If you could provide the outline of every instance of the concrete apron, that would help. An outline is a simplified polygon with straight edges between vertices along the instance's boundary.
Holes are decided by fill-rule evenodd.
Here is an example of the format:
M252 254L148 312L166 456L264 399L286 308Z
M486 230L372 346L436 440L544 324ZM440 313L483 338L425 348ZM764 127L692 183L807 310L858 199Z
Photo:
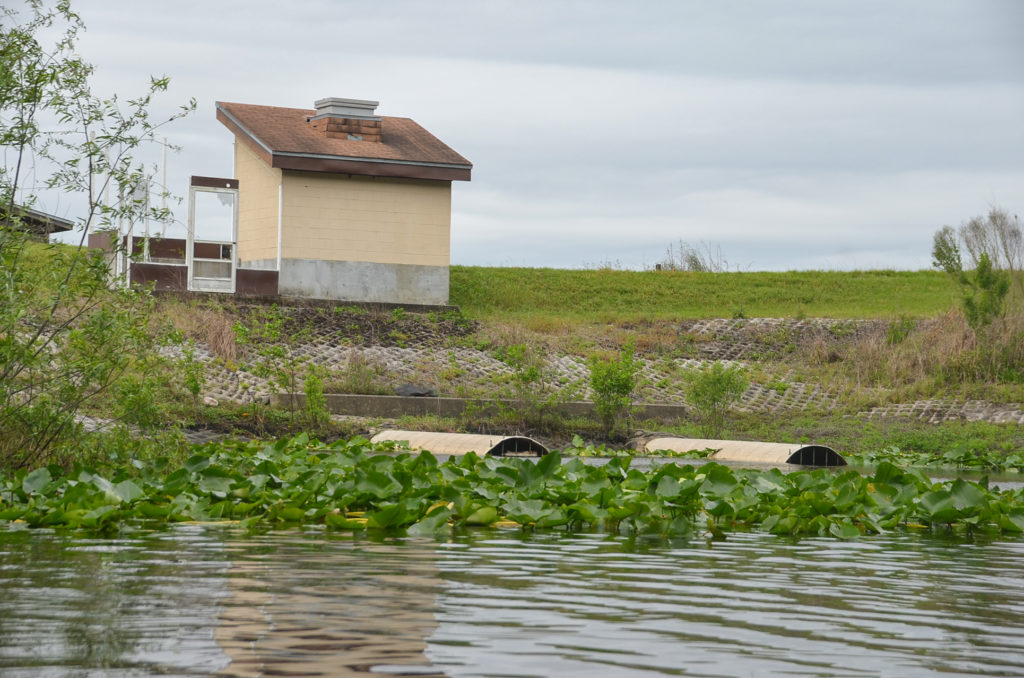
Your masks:
M715 450L706 458L716 461L729 461L774 464L788 464L808 466L844 466L848 463L833 449L823 445L811 444L797 444L707 439L690 439L670 437L659 437L648 440L643 449L647 452L662 450L681 452L708 450Z
M482 455L503 456L518 456L539 457L547 454L549 450L541 443L528 437L412 431L386 430L378 433L371 438L372 444L390 441L406 445L413 450L422 450L441 455L462 455L472 452Z

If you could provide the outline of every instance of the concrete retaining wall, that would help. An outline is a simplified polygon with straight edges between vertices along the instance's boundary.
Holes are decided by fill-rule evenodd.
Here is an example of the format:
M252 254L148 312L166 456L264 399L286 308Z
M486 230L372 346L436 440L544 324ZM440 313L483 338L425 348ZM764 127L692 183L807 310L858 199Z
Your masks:
M470 406L483 413L496 412L501 404L510 407L514 404L510 401L436 397L420 397L326 394L327 407L333 414L370 417L395 418L407 415L415 416L432 415L444 417L459 417ZM688 409L682 406L658 404L637 405L636 414L642 418L669 421L688 417ZM556 411L563 416L586 417L596 417L593 402L576 401L563 403L556 407ZM305 396L301 394L276 394L271 398L274 404L286 407L294 400L295 407L304 407Z

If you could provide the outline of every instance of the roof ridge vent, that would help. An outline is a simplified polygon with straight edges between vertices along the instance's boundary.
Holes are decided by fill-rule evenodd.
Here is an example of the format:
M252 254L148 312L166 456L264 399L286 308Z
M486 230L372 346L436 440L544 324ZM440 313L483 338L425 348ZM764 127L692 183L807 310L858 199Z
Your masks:
M381 118L375 115L376 108L380 102L375 101L334 97L329 97L313 102L317 113L307 121L318 127L322 126L327 137L361 141L381 142ZM318 120L323 120L323 124L316 124Z

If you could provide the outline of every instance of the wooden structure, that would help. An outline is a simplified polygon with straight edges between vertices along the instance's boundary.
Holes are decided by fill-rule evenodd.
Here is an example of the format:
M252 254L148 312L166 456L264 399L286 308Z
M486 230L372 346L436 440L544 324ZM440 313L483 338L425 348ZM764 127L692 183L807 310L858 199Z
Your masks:
M5 208L0 209L0 223L6 226L14 226L30 234L33 239L48 243L50 234L69 231L73 228L73 222L44 212L15 205L13 215L8 215Z

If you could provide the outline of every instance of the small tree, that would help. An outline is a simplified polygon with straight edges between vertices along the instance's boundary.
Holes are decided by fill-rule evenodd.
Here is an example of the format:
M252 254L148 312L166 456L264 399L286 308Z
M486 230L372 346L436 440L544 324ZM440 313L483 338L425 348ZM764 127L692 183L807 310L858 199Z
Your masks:
M640 361L635 358L635 343L631 338L617 357L603 358L591 356L588 361L594 406L603 427L605 437L609 437L614 431L620 421L628 416L641 365Z
M947 225L934 234L932 253L934 266L950 275L961 288L963 309L968 322L976 331L1005 314L1012 284L1017 286L1017 303L1024 301L1024 235L1017 217L1011 217L1001 209L993 208L986 217L976 217L955 229ZM965 269L964 260L965 253L970 262Z
M90 88L91 66L80 59L74 48L83 25L66 0L61 0L51 9L40 0L21 3L7 2L0 9L0 465L20 466L43 462L75 426L76 413L82 405L106 392L127 370L150 356L154 338L148 327L149 297L143 292L109 288L106 262L84 253L84 238L92 228L140 220L147 214L146 201L122 200L110 207L100 200L109 184L117 195L130 194L143 182L144 170L132 157L141 145L153 140L161 124L152 122L148 113L151 97L168 86L168 79L153 79L144 95L126 102L96 96ZM29 241L22 223L26 208L33 207L41 190L55 191L78 208L81 239L71 251L50 248L42 253ZM149 210L150 219L166 220L167 210ZM193 110L194 101L172 118Z
M994 269L1008 272L1011 276L1016 278L1019 289L1024 290L1024 281L1015 275L1024 270L1024 234L1018 217L1010 214L1001 208L993 207L986 216L974 217L959 228L964 247L974 266L979 266L983 254L989 258Z
M713 363L700 369L691 370L686 379L686 396L689 403L697 412L702 435L707 438L716 438L721 435L729 409L741 398L749 385L744 369L738 365L726 365L719 361Z

